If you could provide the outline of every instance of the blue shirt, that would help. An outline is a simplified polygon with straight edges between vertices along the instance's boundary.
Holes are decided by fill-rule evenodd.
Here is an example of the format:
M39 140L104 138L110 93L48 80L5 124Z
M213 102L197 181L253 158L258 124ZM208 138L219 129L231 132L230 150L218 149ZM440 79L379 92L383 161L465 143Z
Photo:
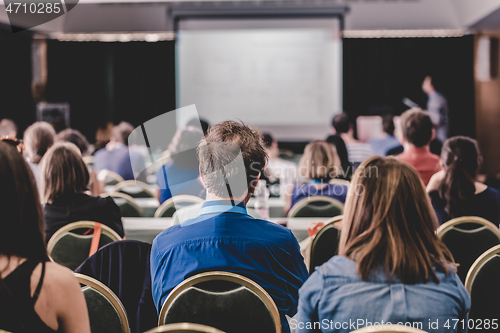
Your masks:
M308 274L297 240L289 229L271 222L254 218L248 215L244 203L232 207L229 201L206 201L203 206L198 217L183 222L179 225L167 229L158 235L153 242L151 253L151 271L153 298L158 311L172 289L187 278L201 272L221 270L236 273L251 279L264 288L274 300L279 311L284 332L290 332L285 315L294 316L297 310L298 290L307 278Z
M395 329L398 323L412 323L413 327L421 329L427 332L467 332L459 325L453 330L455 323L453 319L463 320L466 327L468 312L470 308L470 298L463 284L455 273L446 274L436 271L440 283L429 282L410 285L401 283L399 280L387 281L383 268L368 282L362 280L356 273L356 263L343 256L335 256L318 268L304 284L299 292L299 306L297 318L291 320L291 328L298 328L297 332L327 332L346 333L367 326L390 322ZM321 330L308 329L315 321ZM438 320L438 327L429 327L429 319L432 323ZM443 327L449 319L450 329Z
M205 193L205 189L199 178L199 168L187 168L171 163L167 163L159 168L156 174L157 178L157 184L159 185L160 193L160 202L162 203L174 196L181 195L191 195L201 197L203 197Z
M322 188L315 188L316 183L310 183L298 187L294 187L292 191L291 198L291 208L298 202L311 196L327 196L337 200L341 202L341 203L345 203L348 188L346 185L334 184L327 184Z
M113 150L108 150L106 147L99 150L94 154L94 163L93 168L98 172L105 169L112 171L118 174L125 180L134 180L134 174L131 163L128 147L123 144L117 143Z
M376 155L385 156L386 156L388 151L394 148L401 146L400 142L393 136L392 135L388 135L384 138L380 139L374 139L369 141L368 143L372 146L373 150Z

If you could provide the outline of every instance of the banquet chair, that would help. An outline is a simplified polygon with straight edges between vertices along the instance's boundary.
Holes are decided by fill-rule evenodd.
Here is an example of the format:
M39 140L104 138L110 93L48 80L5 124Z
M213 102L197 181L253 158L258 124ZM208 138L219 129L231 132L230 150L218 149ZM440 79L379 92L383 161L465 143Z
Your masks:
M234 273L214 271L198 274L185 280L172 290L166 299L161 309L159 319L159 325L175 323L188 322L206 325L228 332L251 333L255 332L264 333L281 333L281 325L279 312L273 300L263 288L252 280Z
M149 330L144 333L167 333L165 332L172 333L224 333L224 332L215 328L204 325L188 323L178 323L174 324L163 325Z
M176 210L176 208L185 207L190 205L204 202L204 200L198 197L190 195L179 195L171 198L167 200L159 206L154 215L155 218L166 217L172 217Z
M130 333L130 331L126 312L123 305L114 293L102 283L90 277L76 273L75 272L74 274L80 284L83 285L81 289L84 295L87 306L91 330L91 333L107 333L111 332L116 333Z
M103 198L108 196L112 198L120 209L121 217L144 217L144 213L141 207L136 204L135 199L124 193L117 192L109 194L106 193L101 195Z
M106 225L97 222L87 221L79 221L65 225L53 234L47 245L47 250L50 257L54 262L74 270L87 258L93 254L101 247L112 242L117 241L122 239L116 232ZM86 234L90 231L94 232L91 234Z
M151 190L149 185L143 182L136 180L125 180L127 181L122 181L113 186L113 188L108 192L111 194L118 192L119 193L123 193L128 195L133 198L154 198L156 197L153 191Z
M351 333L404 333L425 333L427 332L416 328L410 327L401 326L399 327L398 328L396 324L393 324L391 328L383 327L385 326L378 327L374 325L370 327L366 327L349 332Z
M330 218L342 214L344 206L341 202L333 198L326 196L311 196L299 201L293 206L288 213L287 217L291 218L296 217L326 217Z
M335 224L343 219L341 214L327 221L321 229L314 235L310 244L309 259L309 273L311 274L315 271L315 267L320 266L326 262L331 258L338 253L341 229Z
M466 276L470 268L477 258L486 251L496 245L500 244L500 231L494 224L480 217L468 216L453 219L445 223L438 228L436 232L437 235L449 249L456 263L458 263L457 273L463 283L465 282Z
M105 185L115 185L119 183L124 181L123 177L122 177L118 174L112 171L106 169L99 171L97 174L97 179L102 183Z

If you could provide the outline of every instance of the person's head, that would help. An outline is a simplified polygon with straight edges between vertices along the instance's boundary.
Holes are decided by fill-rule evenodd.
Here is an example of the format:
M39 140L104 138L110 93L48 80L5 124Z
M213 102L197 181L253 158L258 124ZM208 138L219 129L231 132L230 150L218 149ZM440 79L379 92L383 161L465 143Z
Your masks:
M13 120L7 119L2 119L0 122L0 138L7 137L14 139L17 137L17 127Z
M268 157L263 144L261 135L259 131L251 128L244 124L231 121L226 121L215 125L211 125L205 139L201 141L198 150L198 154L201 176L207 190L207 194L211 194L220 198L231 198L236 199L245 198L254 191L256 184L267 161ZM227 184L230 184L229 190Z
M80 151L77 146L69 142L60 142L55 144L48 150L41 163L41 179L42 201L46 203L51 203L60 196L80 192L86 191L89 183L89 173L87 168L82 159Z
M331 124L337 134L347 133L351 131L352 129L352 124L350 120L348 115L346 113L342 113L340 114L335 116L332 120L332 124Z
M458 136L447 139L443 145L441 155L441 161L446 173L439 190L441 197L445 199L446 203L446 210L451 218L469 215L474 215L474 209L470 200L475 196L475 182L476 174L482 160L477 143L476 141L468 137L461 136Z
M25 154L31 163L38 164L46 152L53 144L55 140L56 133L53 127L49 123L45 122L36 122L27 128L24 133Z
M116 142L128 145L128 138L134 129L134 128L130 123L126 122L120 122L118 125L113 128L112 135L111 139Z
M89 146L89 144L87 140L83 134L77 130L73 129L65 129L57 134L56 139L57 142L70 142L76 145L79 149L82 155L83 156L87 154Z
M97 128L95 136L95 141L99 143L105 143L109 142L111 137L114 126L111 122L107 122Z
M429 95L435 91L435 88L433 82L433 78L430 76L426 76L422 84L422 89L425 93Z
M452 256L434 232L438 225L438 221L419 175L409 164L391 157L376 156L367 160L356 170L350 186L342 220L343 224L340 245L340 254L356 261L358 273L363 280L368 281L370 276L380 268L384 269L387 277L400 279L405 284L425 282L430 278L437 281L433 267L442 272L449 272L449 261L453 262Z
M186 127L186 128L178 130L175 134L168 148L168 152L172 161L178 165L181 165L191 169L193 168L198 169L199 165L196 151L193 147L197 147L204 136L203 132L197 127L191 126Z
M209 126L210 126L208 122L206 120L202 119L193 118L188 122L186 126L188 127L191 126L198 127L198 124L201 125L201 128L205 136L207 134Z
M428 113L419 109L410 109L402 114L400 119L401 123L402 132L404 141L416 147L423 147L429 144L432 139L434 135L434 131L433 124L430 117Z
M262 139L269 158L270 159L278 158L279 156L279 151L278 142L274 140L274 139L271 134L267 133L263 133L262 135Z
M305 147L303 156L301 158L299 164L299 171L301 176L308 179L327 182L342 172L340 159L334 145L328 142L320 140L314 140Z
M2 212L2 217L0 220L0 254L8 256L16 256L33 260L43 261L47 261L48 257L45 245L45 238L43 217L43 213L34 177L29 167L22 156L15 147L3 142L0 142L0 183L0 208Z
M383 131L389 135L394 136L395 126L393 120L393 116L391 115L385 115L382 117L382 121Z

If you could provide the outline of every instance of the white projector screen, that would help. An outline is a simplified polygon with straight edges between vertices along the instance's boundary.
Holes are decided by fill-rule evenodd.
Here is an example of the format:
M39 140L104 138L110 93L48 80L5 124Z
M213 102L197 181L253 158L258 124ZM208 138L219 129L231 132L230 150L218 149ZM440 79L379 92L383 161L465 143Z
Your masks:
M227 120L240 120L270 132L276 137L283 140L304 139L321 139L327 135L331 118L342 111L342 47L340 35L340 21L335 18L322 19L223 19L219 20L199 19L180 20L177 39L177 108L195 104L199 115L212 124ZM180 113L177 122L182 127L190 119L184 119Z

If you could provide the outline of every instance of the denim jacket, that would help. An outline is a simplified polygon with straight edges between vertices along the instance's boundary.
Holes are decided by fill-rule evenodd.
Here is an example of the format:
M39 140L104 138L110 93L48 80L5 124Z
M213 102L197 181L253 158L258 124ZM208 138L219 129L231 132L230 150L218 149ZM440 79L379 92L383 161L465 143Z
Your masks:
M399 280L388 281L382 268L367 282L362 280L356 273L356 263L345 257L335 256L317 269L303 285L299 292L299 304L297 318L290 321L290 327L298 332L348 332L368 326L376 327L393 328L401 327L405 325L421 329L427 332L443 332L450 333L467 331L467 318L470 307L470 298L461 281L455 273L446 274L441 272L436 273L441 283L429 282L410 285L404 284Z

